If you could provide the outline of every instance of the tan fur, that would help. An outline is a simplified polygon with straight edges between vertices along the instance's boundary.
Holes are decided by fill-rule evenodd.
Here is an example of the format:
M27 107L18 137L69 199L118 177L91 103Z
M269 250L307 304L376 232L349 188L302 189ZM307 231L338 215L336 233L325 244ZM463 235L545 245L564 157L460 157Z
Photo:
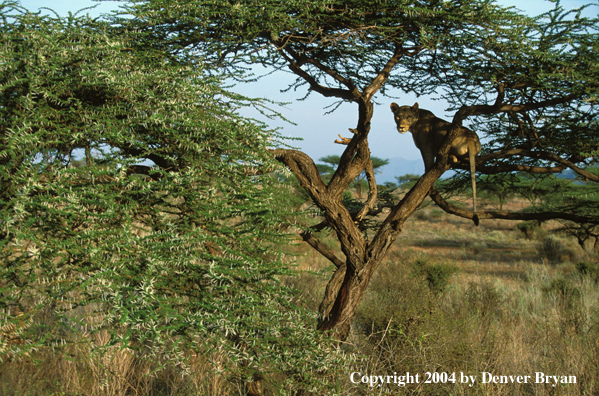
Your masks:
M416 146L421 152L425 166L426 172L433 166L440 147L441 143L451 127L451 123L437 117L430 111L418 108L418 102L411 106L399 106L395 103L391 103L391 109L394 114L394 116L398 131L403 134L407 132L411 132ZM450 151L450 160L455 163L460 158L468 157L470 165L473 193L473 206L474 216L473 220L478 226L478 218L476 214L476 193L475 170L475 156L479 154L481 150L481 145L477 134L473 131L467 128L461 127L457 137L452 141Z

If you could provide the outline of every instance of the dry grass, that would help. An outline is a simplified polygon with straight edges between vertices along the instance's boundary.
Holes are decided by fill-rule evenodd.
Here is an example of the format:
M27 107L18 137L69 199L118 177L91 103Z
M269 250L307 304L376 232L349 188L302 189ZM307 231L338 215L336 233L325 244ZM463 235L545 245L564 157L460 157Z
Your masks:
M347 367L346 391L347 395L412 394L435 395L590 395L599 394L599 286L596 279L577 270L576 263L580 261L597 261L579 247L574 239L551 235L558 223L547 222L528 239L517 227L517 222L502 220L485 220L476 228L471 221L450 216L431 205L419 211L407 222L395 245L373 278L356 317L347 348L364 356L362 362L355 367ZM304 246L306 252L298 268L312 271L288 281L301 291L311 308L316 308L333 266ZM420 384L392 385L371 388L351 383L349 377L354 370L369 375L399 375L407 372L420 374ZM420 268L423 264L457 268L445 292L432 291ZM500 383L481 384L483 371L498 376L531 376L526 384ZM423 384L422 375L434 371L458 374L458 383ZM535 384L537 372L560 376L576 376L577 384ZM460 373L477 376L474 386L459 383ZM508 210L521 209L525 203L518 201L506 204ZM554 240L547 246L548 236Z
M354 370L364 373L382 375L405 373L445 372L458 374L458 384L412 384L400 389L400 394L566 395L599 394L599 286L594 277L577 272L575 263L581 260L594 261L574 241L563 237L553 237L557 251L545 252L544 241L556 224L546 223L533 240L526 239L513 222L484 220L478 229L470 221L448 216L432 206L408 221L398 241L373 279L357 315L350 343L365 356L363 364ZM431 291L418 268L423 261L438 265L455 266L459 271L451 279L449 289L440 295ZM529 384L496 383L480 384L482 371L505 376L530 375ZM536 372L561 376L576 376L577 384L557 385L534 383ZM398 386L389 385L383 388L353 387L350 394L398 394ZM459 374L477 375L477 383L472 387L459 383Z
M103 346L109 338L105 332L86 338L79 342L62 348L39 350L28 359L10 360L0 363L0 396L84 395L88 396L165 395L205 395L209 396L226 395L241 395L241 391L228 381L226 376L214 373L214 365L206 360L211 354L192 356L189 360L189 371L194 374L184 376L178 368L170 366L165 362L141 360L130 350L111 347L103 354L91 353L91 349ZM213 359L220 358L214 354Z

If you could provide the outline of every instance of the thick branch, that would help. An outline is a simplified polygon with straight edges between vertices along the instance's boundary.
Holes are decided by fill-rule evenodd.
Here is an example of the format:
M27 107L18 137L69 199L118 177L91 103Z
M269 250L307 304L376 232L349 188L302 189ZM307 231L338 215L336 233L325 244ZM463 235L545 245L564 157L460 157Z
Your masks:
M366 244L359 230L353 220L350 214L340 201L340 197L330 193L324 184L313 161L309 156L302 152L294 150L282 149L271 150L276 159L286 165L296 176L300 184L308 193L312 198L315 204L322 210L329 225L336 233L341 245L342 250L346 257L348 266L353 271L359 270L364 263L363 256L365 250Z
M271 150L277 160L286 165L294 174L297 178L300 184L308 193L319 207L323 209L323 196L326 192L326 187L312 159L306 154L300 151L285 149L274 149L276 150Z
M354 218L356 222L360 222L374 207L375 203L377 199L378 193L377 186L372 161L369 157L364 170L369 184L369 192L368 197L366 201L363 206ZM351 142L351 139L342 137L341 135L337 135L342 139L340 140L335 140L335 143L347 145ZM352 133L356 134L357 130L349 128Z
M355 134L355 138L351 139L341 157L339 165L332 177L327 190L334 196L340 196L345 189L365 168L365 162L370 160L370 151L368 145L367 137L370 130L370 123L373 113L373 104L360 98L358 101L359 107L359 115L358 124L356 129L349 129Z
M572 221L578 223L584 223L599 224L599 219L596 217L590 217L577 215L569 213L555 212L543 212L533 213L498 211L477 211L477 214L480 219L495 219L518 220L543 220L560 219ZM446 212L452 214L469 219L473 218L473 212L459 208L447 202L433 186L430 195L431 199L441 208Z
M301 68L301 62L297 62L291 57L287 55L283 49L279 49L279 51L286 60L291 71L306 81L310 85L311 89L321 94L326 97L337 97L343 99L352 101L356 100L356 97L352 91L344 89L326 87L319 84L315 78Z
M147 158L155 163L156 165L165 170L170 170L172 171L177 170L173 163L156 154L149 154L145 153L141 150L137 149L132 146L126 147L119 147L123 153L130 156Z
M526 149L511 149L479 156L477 163L477 170L486 173L494 173L512 171L526 171L532 173L558 173L562 171L567 167L571 169L575 172L589 180L599 182L599 176L578 167L573 161L565 159L553 153L541 151L534 151ZM495 166L485 166L484 163L495 159L511 157L512 156L521 156L555 162L561 164L561 166L551 167L537 167L513 164L503 164ZM482 164L478 164L479 160Z
M329 248L317 238L309 231L303 231L300 235L305 242L306 242L330 261L338 268L346 264L345 262L339 259L331 249Z

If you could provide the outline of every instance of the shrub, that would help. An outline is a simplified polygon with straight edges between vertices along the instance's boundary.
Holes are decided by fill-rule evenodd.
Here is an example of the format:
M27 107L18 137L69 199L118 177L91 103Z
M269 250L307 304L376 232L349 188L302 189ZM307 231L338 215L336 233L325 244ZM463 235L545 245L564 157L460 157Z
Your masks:
M545 238L544 238L542 242L537 246L537 250L540 256L540 258L554 264L570 260L576 255L574 251L566 247L563 242L557 239L550 236Z
M599 268L596 264L587 262L580 262L576 264L576 268L582 276L587 276L593 280L597 283L599 282Z
M420 259L416 261L416 274L424 276L429 288L433 293L438 294L446 291L449 285L449 281L452 276L457 273L457 269L454 265L441 263L433 264L425 260Z
M505 302L505 298L500 291L496 289L492 282L487 281L481 283L469 282L465 295L468 306L471 310L480 314L483 318L500 315L502 311Z
M523 221L525 222L518 223L517 226L518 230L524 235L526 239L532 239L536 236L539 229L539 223L536 221Z

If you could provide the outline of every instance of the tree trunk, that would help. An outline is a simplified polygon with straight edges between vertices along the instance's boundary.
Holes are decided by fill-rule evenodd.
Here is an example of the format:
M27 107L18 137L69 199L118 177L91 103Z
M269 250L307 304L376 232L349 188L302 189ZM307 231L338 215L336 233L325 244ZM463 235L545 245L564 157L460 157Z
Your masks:
M339 165L328 185L324 184L312 159L304 153L295 150L279 149L273 150L276 159L284 164L293 172L301 186L305 189L319 208L323 210L326 224L334 230L339 241L345 260L340 259L310 232L302 232L302 238L334 264L337 268L328 284L319 310L321 315L317 328L322 331L332 331L337 339L344 340L348 337L353 319L371 278L395 240L404 222L420 205L433 188L435 182L449 167L448 162L449 144L457 134L458 129L455 125L447 135L438 155L438 162L421 177L416 184L391 211L371 241L366 240L360 229L360 223L368 211L375 205L377 191L367 138L373 113L373 106L369 99L387 77L382 75L380 79L365 91L369 93L357 98L359 109L358 125L351 140L342 142L348 145L340 160ZM369 178L369 197L363 209L353 216L342 204L342 192L365 170ZM392 66L399 58L400 49L390 62L385 73L389 72Z
M362 255L352 255L362 259L352 263L349 258L345 265L339 267L329 282L320 309L321 317L317 328L322 331L333 331L337 339L344 340L348 337L353 319L357 311L359 304L374 273L393 244L404 222L420 205L431 189L437 179L444 171L442 167L438 165L424 175L397 206L393 209L371 242L366 244Z

